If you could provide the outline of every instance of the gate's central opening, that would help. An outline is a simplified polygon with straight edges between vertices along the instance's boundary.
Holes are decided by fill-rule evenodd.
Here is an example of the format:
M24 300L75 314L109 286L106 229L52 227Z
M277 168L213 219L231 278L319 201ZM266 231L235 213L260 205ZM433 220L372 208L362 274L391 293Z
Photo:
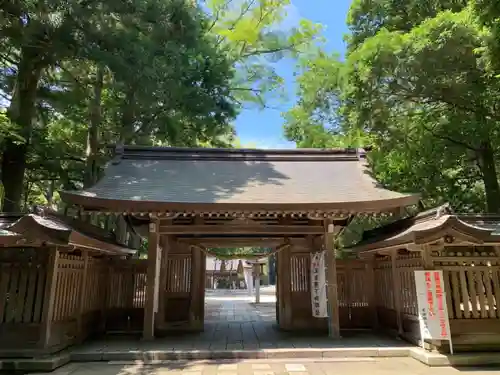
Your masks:
M206 257L205 268L205 323L229 322L261 322L276 323L276 271L275 266L276 262L271 248L251 247L241 247L237 248L213 248Z
M275 257L270 253L272 249L247 247L249 248L222 248L210 249L210 253L206 256L205 287L205 318L204 325L205 331L211 332L220 339L224 339L229 346L239 347L240 343L261 342L266 340L269 335L275 334L276 316L276 280Z

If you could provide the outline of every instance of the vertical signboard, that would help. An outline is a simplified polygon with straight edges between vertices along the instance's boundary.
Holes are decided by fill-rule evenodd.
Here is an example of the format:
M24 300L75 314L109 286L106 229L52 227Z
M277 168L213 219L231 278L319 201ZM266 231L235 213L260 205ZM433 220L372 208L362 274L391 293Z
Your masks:
M419 322L422 341L422 346L425 339L434 340L444 340L449 341L450 347L450 351L453 355L453 348L451 338L446 296L444 288L444 279L442 270L419 270L415 272L415 281L419 314Z
M310 272L311 280L311 293L312 313L313 317L320 318L324 318L328 316L327 303L326 286L325 263L325 251L315 253L311 253L311 268Z

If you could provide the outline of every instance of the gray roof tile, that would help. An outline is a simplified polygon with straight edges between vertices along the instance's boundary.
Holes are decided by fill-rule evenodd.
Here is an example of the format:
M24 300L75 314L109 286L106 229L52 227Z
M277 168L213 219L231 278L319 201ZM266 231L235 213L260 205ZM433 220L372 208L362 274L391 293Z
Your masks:
M127 147L119 158L115 159L105 170L105 175L94 187L81 191L68 193L64 196L82 196L100 198L109 200L142 201L167 203L278 204L309 204L378 201L397 199L411 196L386 190L370 177L364 158L355 150L232 150L156 148Z

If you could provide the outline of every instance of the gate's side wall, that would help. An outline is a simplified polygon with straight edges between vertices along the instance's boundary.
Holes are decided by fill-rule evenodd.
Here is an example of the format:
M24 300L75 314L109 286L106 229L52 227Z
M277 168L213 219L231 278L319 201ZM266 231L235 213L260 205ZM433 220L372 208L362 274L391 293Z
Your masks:
M147 260L143 259L116 259L106 262L103 272L104 280L101 289L105 291L105 309L104 329L108 332L114 332L133 333L142 332L144 317L144 309L146 297L147 277Z
M277 312L279 328L286 330L303 330L318 329L326 332L328 328L326 318L313 318L311 300L310 259L311 249L295 245L291 248L283 250L277 254L277 261L278 307ZM337 264L337 271L340 323L341 329L370 329L373 325L373 314L370 309L371 283L369 277L369 262L362 260L338 259Z
M160 280L160 298L159 317L156 326L160 331L165 330L203 330L204 312L205 270L206 255L198 249L169 239L168 244L163 253Z
M423 269L423 261L419 252L402 255L397 255L394 263L390 256L380 257L373 262L374 266L375 294L374 303L377 316L377 325L382 328L391 330L398 331L398 319L397 304L399 304L400 310L402 334L412 341L418 340L419 332L418 317L418 313L414 275L415 270ZM391 267L395 265L395 270ZM399 298L399 302L395 300Z

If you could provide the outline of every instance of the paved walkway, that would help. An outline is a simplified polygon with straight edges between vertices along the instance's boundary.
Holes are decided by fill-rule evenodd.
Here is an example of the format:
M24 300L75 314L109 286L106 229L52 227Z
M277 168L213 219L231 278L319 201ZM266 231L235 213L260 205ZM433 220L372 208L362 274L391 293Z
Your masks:
M317 348L394 347L409 346L406 343L386 338L382 338L369 335L358 334L352 337L345 337L339 342L333 341L326 336L308 333L287 333L276 330L275 304L276 300L274 288L263 288L260 304L252 303L255 297L249 297L247 290L207 290L206 295L205 328L204 332L188 334L176 334L171 336L157 339L152 342L146 342L128 337L112 337L87 343L75 349L75 351L84 353L110 351L143 350L208 350L212 351L225 350L252 350L282 348Z
M213 361L167 362L156 365L146 365L139 363L73 363L60 368L51 374L56 375L194 375L351 375L355 374L364 375L453 375L473 371L474 375L500 374L500 368L475 368L459 369L451 367L438 367L430 368L410 358L384 358L378 359L360 358L353 360L346 359L332 360L296 360L292 359L276 360Z

